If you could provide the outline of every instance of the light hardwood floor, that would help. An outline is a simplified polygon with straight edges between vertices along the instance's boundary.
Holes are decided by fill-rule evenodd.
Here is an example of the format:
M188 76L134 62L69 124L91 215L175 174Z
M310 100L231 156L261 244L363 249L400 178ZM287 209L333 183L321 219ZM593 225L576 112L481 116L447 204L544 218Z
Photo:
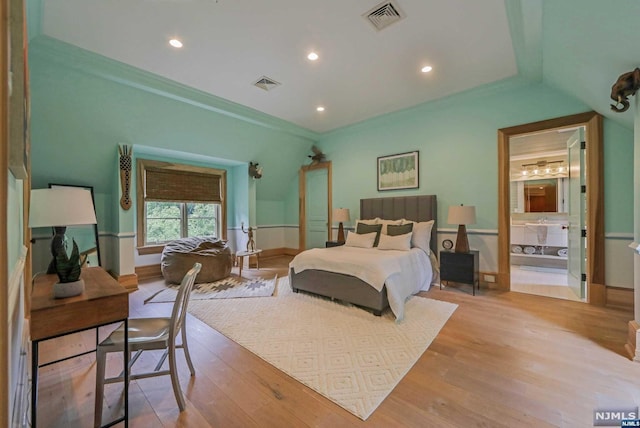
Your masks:
M193 317L188 318L189 343L197 375L190 378L183 356L179 355L180 376L187 403L186 411L179 413L167 376L133 381L130 388L130 427L471 427L587 427L592 426L593 409L607 407L633 407L640 403L640 364L631 362L623 353L628 321L634 316L631 312L591 306L581 303L524 294L483 289L473 298L465 287L440 290L435 287L421 296L455 303L460 305L432 344L405 377L367 421L362 421L335 404L281 372ZM38 417L40 427L88 427L92 425L95 372L94 355L88 355L41 369ZM41 348L42 362L90 348L95 339L92 333L85 333L79 337L66 337L43 344ZM161 285L161 281L148 281L130 295L131 317L169 314L170 304L143 304L144 297ZM261 269L243 271L250 275L286 275L288 256L261 260ZM112 392L107 401L111 407L117 407L118 392ZM156 362L149 359L138 363L150 365Z

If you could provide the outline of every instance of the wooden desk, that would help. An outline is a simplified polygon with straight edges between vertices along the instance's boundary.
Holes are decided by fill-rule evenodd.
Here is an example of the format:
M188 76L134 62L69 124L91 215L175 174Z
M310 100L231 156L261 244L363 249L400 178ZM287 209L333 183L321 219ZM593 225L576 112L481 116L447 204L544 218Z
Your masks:
M37 427L36 422L38 375L38 368L82 355L94 352L93 350L44 364L39 366L38 351L39 342L65 335L118 322L125 322L125 344L128 339L127 333L129 309L128 292L101 267L83 268L81 276L85 284L85 290L81 295L60 299L53 298L53 284L59 280L56 274L39 276L34 282L31 299L30 322L30 333L32 344L32 384L31 399L32 427ZM128 370L124 370L125 375L124 384L124 417L112 423L123 421L128 427ZM124 351L124 367L128 366L128 353ZM96 331L96 346L98 340Z

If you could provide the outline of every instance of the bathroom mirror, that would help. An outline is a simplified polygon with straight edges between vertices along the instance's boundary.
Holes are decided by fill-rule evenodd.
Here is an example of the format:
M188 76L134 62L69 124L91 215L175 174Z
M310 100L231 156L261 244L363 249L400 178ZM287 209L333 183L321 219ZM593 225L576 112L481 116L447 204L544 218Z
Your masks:
M72 238L77 243L80 254L80 260L82 267L86 267L101 266L101 261L99 243L98 227L95 223L94 225L79 225L66 227L65 238L68 254L71 250L72 246ZM92 186L84 186L49 183L49 188L66 187L76 187L86 189L91 192L92 199L95 211L95 200Z
M566 192L567 180L564 178L547 178L522 181L511 181L511 188L512 196L511 201L513 213L566 213L566 205L564 201L564 196Z

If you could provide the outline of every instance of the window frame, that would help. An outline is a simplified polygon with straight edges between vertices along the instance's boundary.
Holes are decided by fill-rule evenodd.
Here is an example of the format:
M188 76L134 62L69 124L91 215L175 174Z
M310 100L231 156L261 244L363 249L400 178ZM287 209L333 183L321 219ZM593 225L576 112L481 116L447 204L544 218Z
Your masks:
M165 244L146 244L146 207L145 188L144 184L146 170L149 168L158 169L166 169L186 173L211 174L219 177L220 183L220 216L219 220L220 228L220 239L227 240L227 211L226 196L227 186L226 175L227 171L223 169L219 169L167 162L144 159L137 159L136 163L137 171L136 200L137 205L136 208L137 215L136 226L136 239L138 253L141 255L162 253Z

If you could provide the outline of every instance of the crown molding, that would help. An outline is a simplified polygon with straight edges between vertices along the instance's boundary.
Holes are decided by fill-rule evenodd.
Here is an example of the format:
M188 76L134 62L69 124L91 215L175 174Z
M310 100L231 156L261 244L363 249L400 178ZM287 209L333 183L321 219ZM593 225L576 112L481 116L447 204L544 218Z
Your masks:
M315 142L320 138L319 134L286 121L179 83L174 81L69 44L48 36L40 35L31 40L29 46L30 62L40 59L83 73L167 98L272 130L289 134Z

